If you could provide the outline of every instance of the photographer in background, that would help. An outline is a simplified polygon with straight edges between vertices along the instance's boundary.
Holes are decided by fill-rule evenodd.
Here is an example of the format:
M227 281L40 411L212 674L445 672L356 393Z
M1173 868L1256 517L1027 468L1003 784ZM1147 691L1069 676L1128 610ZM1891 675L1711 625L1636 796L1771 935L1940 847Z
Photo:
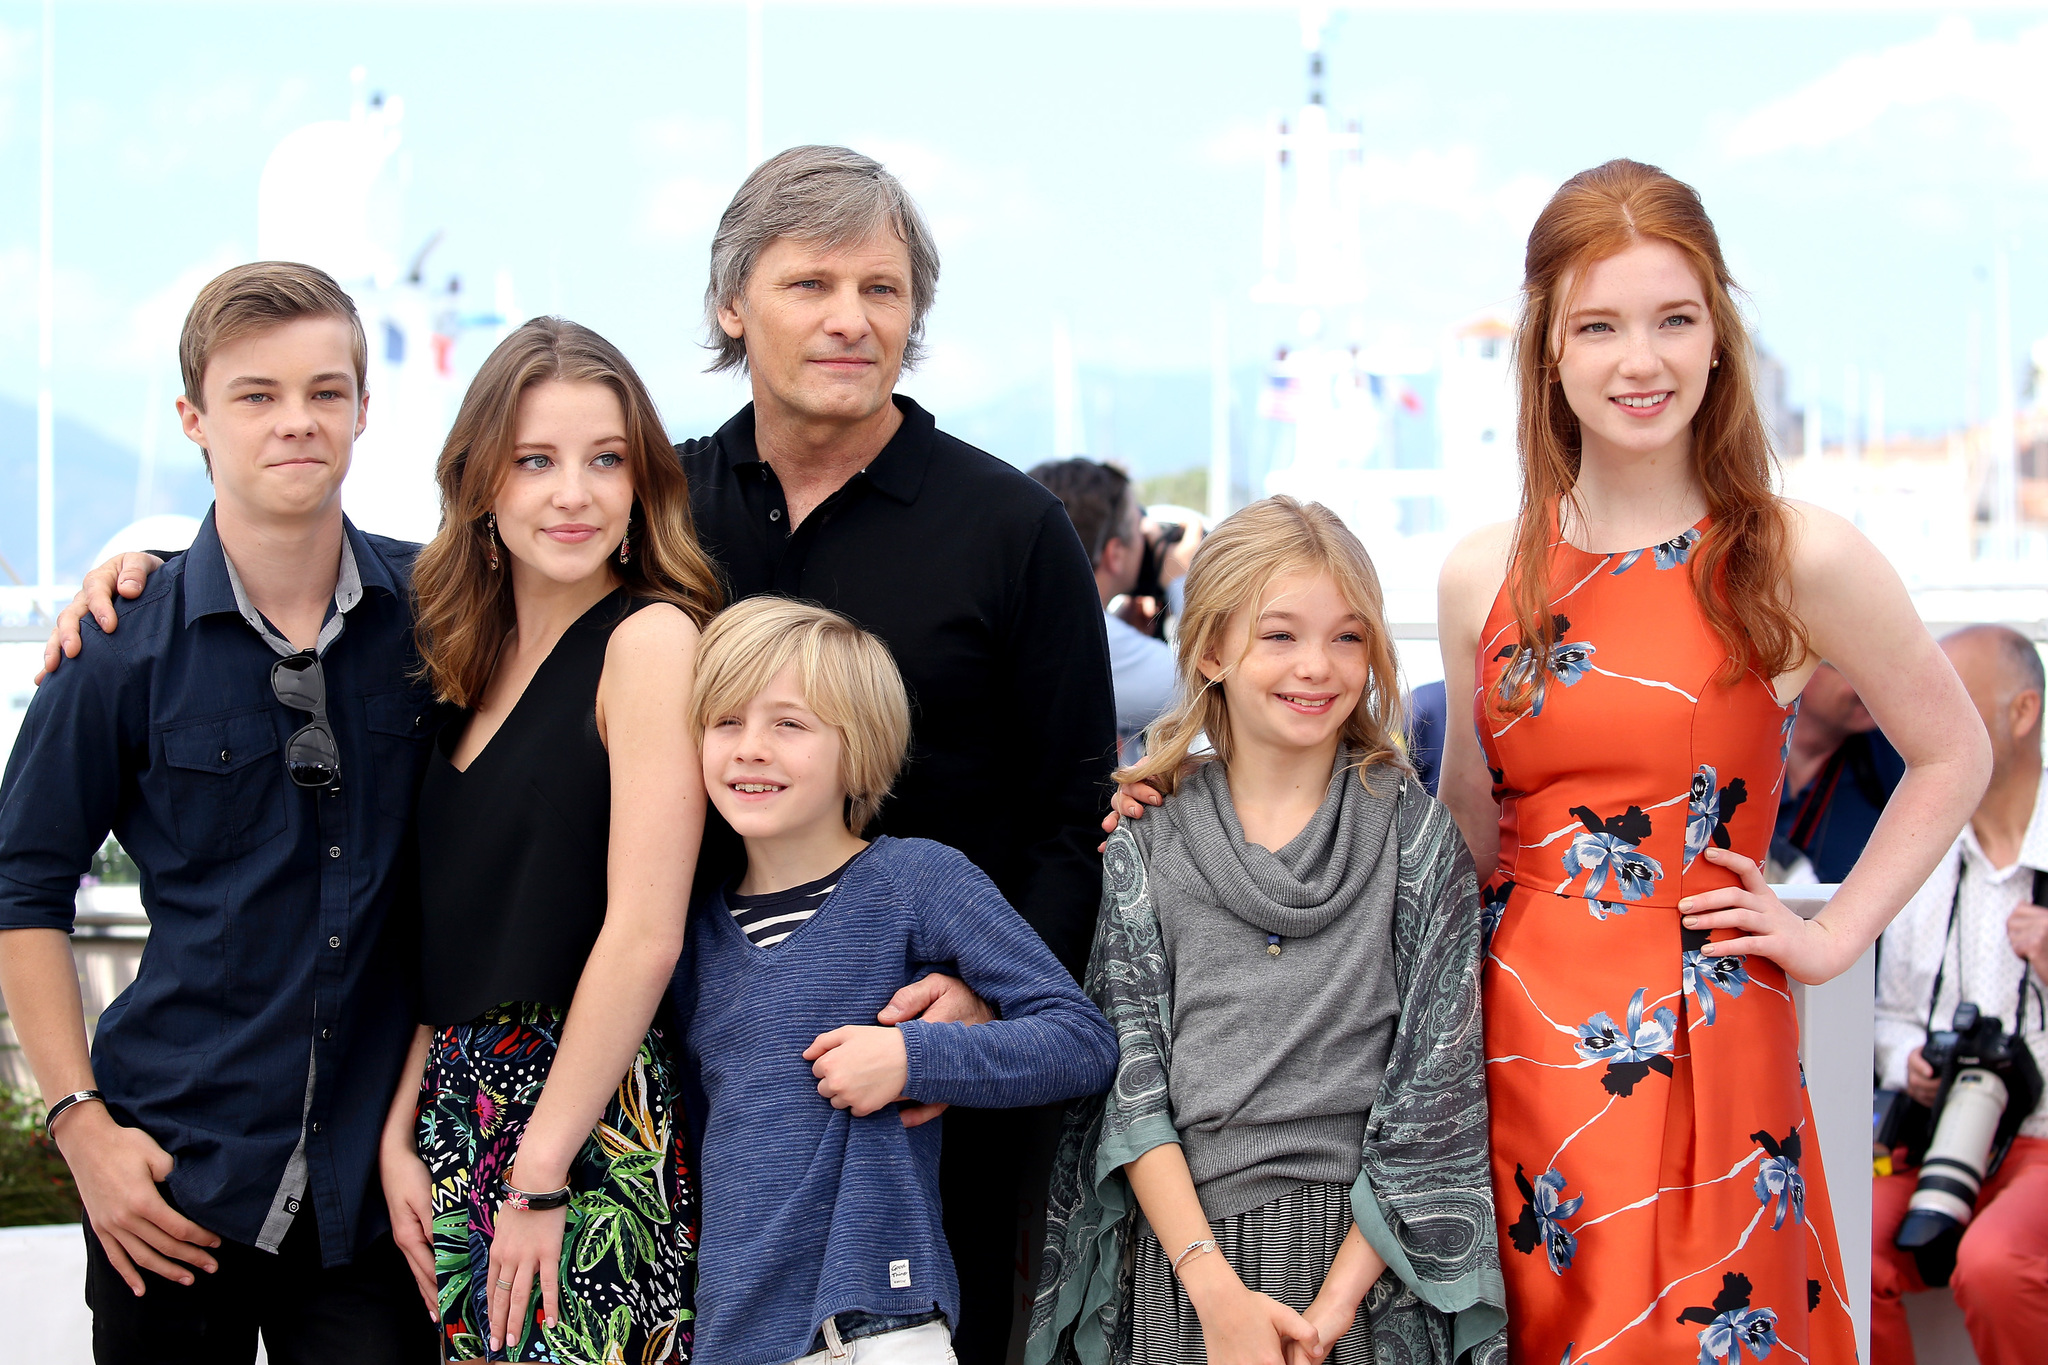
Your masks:
M1128 475L1111 465L1079 457L1042 463L1027 472L1062 501L1090 558L1106 618L1115 701L1120 764L1132 763L1141 755L1141 732L1173 701L1176 675L1172 651L1159 628L1167 616L1176 614L1186 571L1203 533L1199 523L1167 527L1146 521ZM1108 610L1119 596L1127 600L1123 612Z
M1905 771L1905 761L1887 739L1847 678L1836 667L1823 661L1803 689L1789 741L1784 800L1780 803L1771 855L1771 881L1840 883L1857 861Z
M2042 801L2044 669L2032 642L2004 626L1974 626L1952 633L1941 642L1987 726L1995 760L1990 787L1948 856L1881 938L1876 1005L1876 1066L1879 1083L1931 1108L1939 1098L1939 1076L1922 1055L1928 1033L1950 1028L1959 1005L1968 1000L2024 1037L2038 1063L2048 1070L2048 1030L2043 1030L2041 985L2048 968L2048 910L2035 903L2036 872L2048 872L2048 802ZM2029 1114L1998 1171L1984 1183L1959 1245L1950 1284L1982 1365L2037 1363L2048 1334L2048 1102ZM1894 1244L1919 1172L1876 1177L1873 1193L1872 1365L1911 1365L1915 1356L1901 1295L1927 1289L1914 1255ZM2024 1018L2015 1018L2015 1001L2024 998Z

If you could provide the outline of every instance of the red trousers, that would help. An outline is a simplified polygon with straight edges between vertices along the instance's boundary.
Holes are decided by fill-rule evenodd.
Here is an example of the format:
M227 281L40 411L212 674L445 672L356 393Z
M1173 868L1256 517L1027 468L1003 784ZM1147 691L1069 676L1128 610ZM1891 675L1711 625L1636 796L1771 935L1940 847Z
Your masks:
M2048 1140L2018 1137L1998 1173L1981 1189L1974 1216L1961 1239L1950 1287L1963 1314L1980 1365L2037 1365L2048 1356L2048 1230ZM1873 1365L1914 1365L1915 1356L1902 1295L1927 1289L1911 1253L1897 1249L1892 1240L1904 1216L1918 1174L1914 1171L1874 1179L1871 1340Z

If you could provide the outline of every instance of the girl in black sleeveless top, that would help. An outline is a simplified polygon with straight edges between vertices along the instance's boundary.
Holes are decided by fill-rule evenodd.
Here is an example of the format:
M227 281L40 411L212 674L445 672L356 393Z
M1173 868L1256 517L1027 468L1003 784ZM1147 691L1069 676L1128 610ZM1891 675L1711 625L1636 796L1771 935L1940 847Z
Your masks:
M438 464L444 524L414 570L423 663L440 696L467 709L438 741L418 802L423 1024L385 1129L382 1171L396 1236L440 1321L448 1359L683 1361L689 1357L695 1198L683 1156L685 1132L670 1038L652 1020L678 955L706 800L684 716L697 630L719 603L718 587L692 535L684 480L641 382L610 344L575 324L537 318L503 341L474 380Z

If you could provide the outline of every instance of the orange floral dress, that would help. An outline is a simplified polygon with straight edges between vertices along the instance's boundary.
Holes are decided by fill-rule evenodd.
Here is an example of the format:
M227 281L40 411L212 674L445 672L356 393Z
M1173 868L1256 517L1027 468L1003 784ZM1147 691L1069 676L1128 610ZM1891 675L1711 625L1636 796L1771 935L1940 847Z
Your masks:
M1485 1036L1494 1170L1513 1359L1523 1365L1796 1361L1843 1365L1856 1359L1853 1329L1799 1054L1798 1022L1782 968L1762 957L1703 957L1707 932L1682 930L1675 907L1681 896L1737 883L1700 854L1711 844L1760 860L1768 851L1794 712L1753 669L1731 686L1716 681L1726 653L1694 601L1689 563L1705 523L1667 542L1631 553L1591 554L1561 542L1552 547L1552 606L1558 630L1533 708L1516 719L1489 715L1485 695L1516 662L1517 633L1505 586L1482 633L1475 717L1501 811L1499 868L1486 888Z

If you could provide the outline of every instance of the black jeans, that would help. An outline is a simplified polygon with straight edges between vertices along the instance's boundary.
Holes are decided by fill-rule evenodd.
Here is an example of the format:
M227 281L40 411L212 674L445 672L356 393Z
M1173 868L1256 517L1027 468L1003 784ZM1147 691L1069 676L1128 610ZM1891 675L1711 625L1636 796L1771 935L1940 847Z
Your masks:
M89 1222L83 1227L88 1259L84 1297L94 1316L93 1342L96 1365L237 1365L254 1360L259 1330L272 1365L439 1365L438 1334L408 1268L388 1233L360 1252L349 1266L323 1268L310 1204L306 1204L276 1255L226 1240L213 1252L219 1267L212 1275L197 1272L190 1288L141 1269L146 1292L137 1298L112 1266Z

